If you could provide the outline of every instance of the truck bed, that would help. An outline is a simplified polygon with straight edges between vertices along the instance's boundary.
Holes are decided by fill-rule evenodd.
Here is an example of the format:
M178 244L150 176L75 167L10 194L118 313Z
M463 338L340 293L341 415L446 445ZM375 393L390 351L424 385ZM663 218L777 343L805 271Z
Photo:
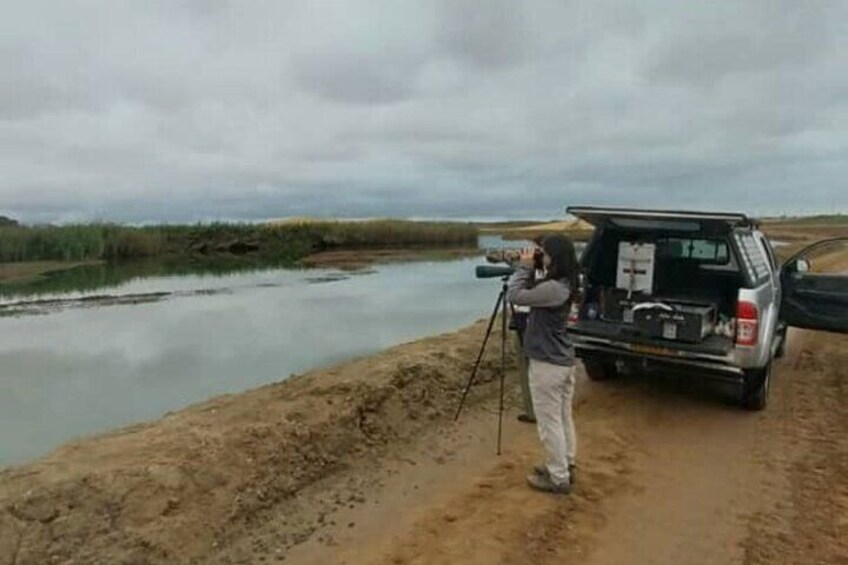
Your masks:
M728 354L734 347L733 340L727 337L715 335L707 336L701 343L689 343L642 336L626 325L613 322L583 320L569 327L569 331L578 335L603 338L635 344L661 347L697 353L722 356Z

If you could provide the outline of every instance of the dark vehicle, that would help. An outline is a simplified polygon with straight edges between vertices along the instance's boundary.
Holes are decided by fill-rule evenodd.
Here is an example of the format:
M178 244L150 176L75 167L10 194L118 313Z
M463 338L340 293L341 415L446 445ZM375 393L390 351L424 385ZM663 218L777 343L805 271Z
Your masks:
M768 239L758 228L758 224L742 214L689 212L585 207L570 207L567 212L594 225L595 231L581 258L585 278L582 304L574 308L569 324L579 354L591 379L602 380L616 376L620 371L654 365L691 374L695 372L732 384L745 408L758 410L766 407L773 359L782 355L789 326L837 332L848 332L848 276L844 264L834 272L815 267L833 262L833 248L848 248L848 238L822 241L808 247L780 266Z

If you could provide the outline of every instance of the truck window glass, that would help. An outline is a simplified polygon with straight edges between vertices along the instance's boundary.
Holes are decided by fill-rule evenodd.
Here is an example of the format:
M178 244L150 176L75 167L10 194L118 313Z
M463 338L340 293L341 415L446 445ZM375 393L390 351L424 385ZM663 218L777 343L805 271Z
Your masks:
M662 256L673 259L688 259L698 263L722 265L727 264L729 260L729 250L726 242L722 240L677 238L667 238L658 242L658 247Z
M769 268L765 257L761 249L757 244L753 235L749 233L737 234L737 241L745 263L748 270L751 274L752 282L758 285L766 282L769 276Z

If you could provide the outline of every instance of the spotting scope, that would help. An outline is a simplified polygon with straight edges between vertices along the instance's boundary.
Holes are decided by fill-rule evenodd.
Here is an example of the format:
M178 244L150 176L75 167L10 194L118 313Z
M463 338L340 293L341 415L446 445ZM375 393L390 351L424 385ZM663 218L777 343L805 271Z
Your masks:
M476 278L484 278L507 277L513 274L515 270L514 267L505 265L480 265L476 267Z

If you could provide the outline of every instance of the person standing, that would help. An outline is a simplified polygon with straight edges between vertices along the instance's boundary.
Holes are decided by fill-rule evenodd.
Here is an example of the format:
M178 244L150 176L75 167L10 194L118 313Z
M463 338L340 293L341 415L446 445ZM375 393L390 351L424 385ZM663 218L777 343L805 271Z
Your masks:
M571 491L576 454L577 442L572 413L572 403L575 386L575 352L566 328L567 318L573 296L578 290L579 267L573 242L565 236L557 234L546 237L539 247L528 247L521 252L519 266L508 285L507 301L516 306L526 306L530 308L523 340L524 353L529 360L529 382L539 437L546 453L545 465L535 468L526 481L533 488L550 493L567 494ZM546 274L537 282L534 275L539 266Z
M530 309L529 307L510 304L511 317L510 322L510 329L514 331L517 345L518 367L518 377L521 393L522 407L523 411L516 416L519 422L536 424L536 421L529 382L529 361L523 349L523 341ZM534 281L544 277L544 272L541 265L534 265ZM536 246L540 246L544 237L538 236L532 240ZM517 253L512 260L506 260L513 265L519 258ZM504 253L501 252L500 257L493 262L504 261Z

